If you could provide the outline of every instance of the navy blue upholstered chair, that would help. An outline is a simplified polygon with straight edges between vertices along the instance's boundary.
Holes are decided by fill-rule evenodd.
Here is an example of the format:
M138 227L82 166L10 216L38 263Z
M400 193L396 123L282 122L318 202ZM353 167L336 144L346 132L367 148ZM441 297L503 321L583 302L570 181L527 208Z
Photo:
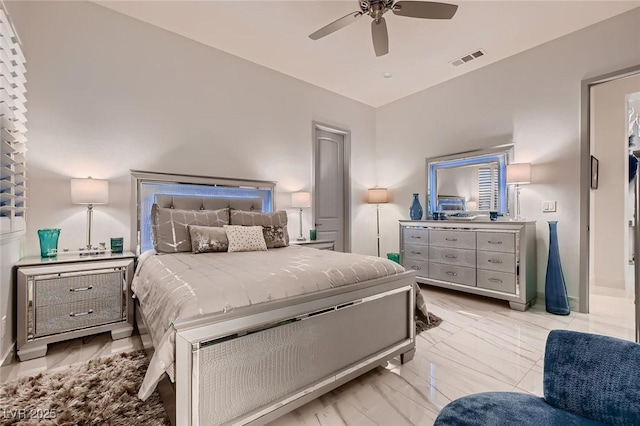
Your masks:
M445 406L435 421L435 426L468 426L472 425L495 426L515 425L519 426L576 425L640 425L640 344L605 336L554 329L548 336L544 362L544 398L522 393L506 392L491 392L475 394L458 399Z

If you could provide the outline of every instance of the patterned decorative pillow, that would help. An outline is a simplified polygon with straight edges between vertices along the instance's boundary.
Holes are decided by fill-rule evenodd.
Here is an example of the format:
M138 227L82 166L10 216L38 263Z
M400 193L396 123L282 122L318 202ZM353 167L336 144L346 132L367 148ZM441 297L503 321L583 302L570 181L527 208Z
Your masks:
M288 232L286 228L281 226L263 226L263 233L267 248L276 248L285 247L289 245L289 237Z
M154 204L151 210L152 233L155 250L160 253L164 253L187 252L192 251L191 239L189 234L188 225L211 226L216 226L220 227L229 223L229 213L228 209L211 210L185 210L166 208L162 208Z
M222 227L209 227L193 225L188 225L192 248L192 253L196 254L200 253L217 252L227 252L228 250L229 244L225 229Z
M228 252L259 251L266 251L267 249L266 243L263 234L263 226L248 226L228 225L224 225L229 243Z
M245 211L231 209L230 216L230 224L234 225L257 226L255 225L268 226L278 226L287 228L287 216L286 211L280 210L272 213L268 213Z

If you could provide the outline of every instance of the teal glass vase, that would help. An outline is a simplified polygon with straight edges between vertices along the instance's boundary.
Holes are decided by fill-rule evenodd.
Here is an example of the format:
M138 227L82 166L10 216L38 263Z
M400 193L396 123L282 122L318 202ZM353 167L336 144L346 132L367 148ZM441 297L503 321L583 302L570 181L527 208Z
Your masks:
M423 210L418 197L419 197L419 193L414 193L413 196L413 201L411 206L410 207L410 216L411 220L418 220L422 219L423 214Z
M546 310L551 313L558 315L569 315L570 309L564 277L560 260L557 229L557 221L549 221L549 252L545 283L545 300Z
M39 237L41 257L44 258L48 258L57 256L58 239L60 233L60 229L54 228L48 229L41 229L37 231Z

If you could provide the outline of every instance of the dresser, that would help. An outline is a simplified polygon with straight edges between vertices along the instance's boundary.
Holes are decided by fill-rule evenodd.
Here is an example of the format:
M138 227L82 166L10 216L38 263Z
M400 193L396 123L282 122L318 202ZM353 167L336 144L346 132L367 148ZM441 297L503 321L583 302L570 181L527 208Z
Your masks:
M133 305L131 299L130 286L133 273L135 257L133 253L126 252L122 254L107 254L92 256L60 255L55 258L42 259L38 257L24 259L17 264L17 335L18 357L23 361L46 355L48 344L68 339L110 331L114 340L130 336L133 329Z
M400 262L407 269L416 270L417 282L495 298L508 301L511 308L522 311L535 303L537 291L535 222L530 222L439 220L428 220L424 221L400 221Z

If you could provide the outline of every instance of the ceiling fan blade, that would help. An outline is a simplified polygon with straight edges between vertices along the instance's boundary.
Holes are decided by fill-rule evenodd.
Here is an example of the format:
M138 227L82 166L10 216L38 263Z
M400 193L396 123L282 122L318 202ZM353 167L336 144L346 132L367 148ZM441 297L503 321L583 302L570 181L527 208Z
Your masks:
M387 54L389 50L388 32L385 19L382 17L377 21L373 19L371 26L373 43L376 56L382 56Z
M358 12L353 12L325 26L313 33L308 36L313 40L316 40L332 33L356 21L359 17L363 15L363 12L357 11Z
M457 5L433 2L411 1L399 1L393 5L392 10L394 14L401 16L428 19L451 19L455 14L458 8Z

